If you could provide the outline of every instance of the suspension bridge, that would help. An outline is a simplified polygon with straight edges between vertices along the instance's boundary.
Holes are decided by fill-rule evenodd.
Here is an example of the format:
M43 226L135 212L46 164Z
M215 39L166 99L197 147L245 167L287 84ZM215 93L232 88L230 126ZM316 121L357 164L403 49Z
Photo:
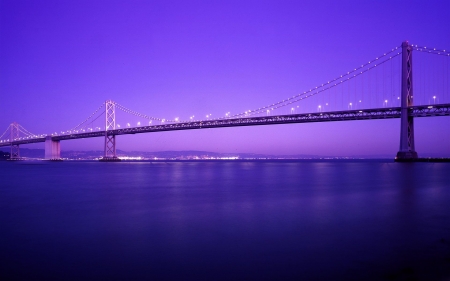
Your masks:
M178 118L168 119L154 117L131 110L109 99L83 121L72 129L51 134L34 134L15 122L11 123L0 137L0 147L10 146L10 160L21 160L19 145L41 142L45 143L45 160L60 160L60 141L76 139L100 137L104 138L104 152L103 161L119 161L116 152L117 136L121 135L170 131L232 127L300 123L342 121L386 119L396 118L400 119L400 144L396 159L406 161L418 158L414 141L414 118L429 117L450 116L450 51L414 45L405 40L399 47L394 48L378 57L320 85L281 101L233 115L227 112L224 117L216 118L206 115L206 119L195 119L193 115L183 121ZM132 125L128 123L120 127L118 114L130 115L142 120ZM413 54L424 54L415 64L413 76Z

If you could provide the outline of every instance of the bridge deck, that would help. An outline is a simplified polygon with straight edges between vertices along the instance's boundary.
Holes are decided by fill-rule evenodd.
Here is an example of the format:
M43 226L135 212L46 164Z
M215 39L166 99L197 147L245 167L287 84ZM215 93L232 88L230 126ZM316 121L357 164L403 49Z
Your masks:
M319 122L366 120L400 118L401 112L401 107L391 107L387 108L362 109L328 112L321 112L297 114L241 118L231 119L218 119L197 121L173 123L158 125L135 127L117 129L108 131L108 135L118 135L159 132L166 131L232 127L266 125ZM409 115L415 117L450 116L450 104L438 104L434 105L428 105L414 106L409 108ZM54 136L51 139L55 141L98 137L105 137L105 131L95 131L89 132ZM0 143L0 147L5 146L32 143L45 142L45 137L37 137L35 138L26 138L13 141Z

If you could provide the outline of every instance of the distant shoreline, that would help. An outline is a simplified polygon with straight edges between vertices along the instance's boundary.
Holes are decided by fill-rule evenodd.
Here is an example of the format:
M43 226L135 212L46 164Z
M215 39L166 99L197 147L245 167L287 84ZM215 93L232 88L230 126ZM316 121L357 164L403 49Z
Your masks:
M412 163L416 162L427 163L450 163L450 158L423 158L404 161L399 161L394 159L384 158L341 158L337 159L321 158L315 159L125 159L116 162L125 162L129 163L138 162L145 162L164 163L173 162L200 163L211 162L232 163L241 162L239 163L248 162L287 163L330 162L372 162L393 163L397 162L404 163ZM51 160L31 158L24 158L17 160L1 159L2 161L9 162L83 162L103 162L96 159L73 159Z
M375 157L353 156L332 156L300 155L291 157L287 155L279 156L259 155L239 155L233 156L223 155L213 155L209 152L198 152L199 156L185 155L153 155L149 156L141 155L124 155L118 156L120 162L404 162L408 163L413 162L424 162L437 163L450 162L450 157L423 157L415 159L396 159L395 157L383 156ZM80 155L77 157L65 155L60 159L50 160L42 158L40 155L24 153L23 157L12 161L101 161L102 156L98 155ZM0 161L10 161L8 153L0 154ZM164 152L158 153L163 154Z
M418 158L414 159L395 159L395 162L402 162L406 163L417 162L450 162L450 158Z

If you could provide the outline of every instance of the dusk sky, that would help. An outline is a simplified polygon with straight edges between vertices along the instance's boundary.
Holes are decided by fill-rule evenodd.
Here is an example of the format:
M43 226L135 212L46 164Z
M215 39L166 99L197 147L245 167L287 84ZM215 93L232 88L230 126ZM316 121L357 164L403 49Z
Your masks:
M14 120L35 134L47 134L71 129L84 120L108 99L143 114L168 119L178 117L184 120L193 115L200 119L209 113L214 117L223 117L227 111L233 114L260 107L291 97L336 77L400 45L405 39L414 44L450 50L450 1L171 1L40 1L0 0L0 135ZM117 148L125 151L200 150L220 152L333 155L338 156L361 155L395 155L399 149L400 119L387 120L338 122L265 126L168 132L123 136L117 136ZM416 148L419 156L433 155L450 156L450 117L415 118ZM61 150L102 150L104 139L61 141ZM450 102L450 94L445 86L436 95L443 101ZM130 115L117 123L138 122ZM42 143L20 147L44 148ZM444 66L450 59L443 56Z

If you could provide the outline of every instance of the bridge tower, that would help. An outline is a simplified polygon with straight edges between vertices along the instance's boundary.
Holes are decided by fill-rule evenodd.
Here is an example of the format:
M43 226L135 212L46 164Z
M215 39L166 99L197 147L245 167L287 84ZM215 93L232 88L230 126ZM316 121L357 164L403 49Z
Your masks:
M19 124L16 122L14 122L10 124L10 139L11 143L15 140L19 138ZM18 144L12 144L11 146L10 155L10 159L13 160L18 160L20 159L19 146Z
M409 107L413 106L413 74L412 53L413 49L409 42L407 41L402 43L402 67L401 90L401 117L400 140L400 148L395 159L414 159L419 157L415 150L414 135L414 121L412 116L410 116L410 111Z
M106 118L105 129L105 138L104 153L104 157L100 161L121 161L116 155L116 140L115 135L108 133L112 130L115 130L115 103L111 100L107 100L105 103L105 114Z

